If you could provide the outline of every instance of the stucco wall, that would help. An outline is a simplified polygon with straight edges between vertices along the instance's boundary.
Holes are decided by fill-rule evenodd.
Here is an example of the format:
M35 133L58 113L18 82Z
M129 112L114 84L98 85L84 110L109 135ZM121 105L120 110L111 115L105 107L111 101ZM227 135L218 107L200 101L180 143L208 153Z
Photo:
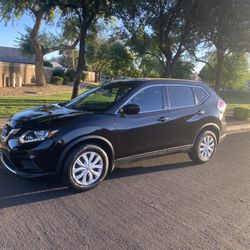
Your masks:
M15 87L18 87L23 84L28 84L35 83L35 65L13 63L10 63L0 62L0 88L2 87L6 87L15 85ZM55 69L47 67L45 67L45 74L48 84L50 81L52 76ZM86 81L93 82L95 81L95 73L93 72L85 72L86 74Z
M95 73L93 72L87 71L89 72L85 72L86 76L85 80L89 82L94 82L95 80Z
M19 86L20 82L22 84L26 84L35 83L35 67L34 65L24 64L8 63L0 62L0 87L14 86L12 85L15 84L15 86ZM45 74L48 82L49 82L53 73L53 69L45 67Z

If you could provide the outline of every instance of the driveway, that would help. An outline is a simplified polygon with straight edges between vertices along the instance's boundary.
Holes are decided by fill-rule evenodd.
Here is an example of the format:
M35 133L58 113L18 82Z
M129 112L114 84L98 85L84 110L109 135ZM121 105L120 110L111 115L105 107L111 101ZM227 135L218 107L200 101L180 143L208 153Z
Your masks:
M250 243L250 133L229 135L220 147L214 160L204 165L194 165L184 153L135 163L128 166L121 166L113 172L111 176L95 189L84 193L75 194L54 179L39 181L27 181L17 177L0 167L0 249L136 249L249 249Z

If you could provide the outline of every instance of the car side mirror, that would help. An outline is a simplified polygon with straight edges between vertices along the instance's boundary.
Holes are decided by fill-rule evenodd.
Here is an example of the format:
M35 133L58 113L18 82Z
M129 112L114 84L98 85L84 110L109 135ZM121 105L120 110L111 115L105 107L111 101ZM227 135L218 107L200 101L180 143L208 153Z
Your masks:
M139 113L140 111L140 106L136 104L129 104L125 105L121 110L122 115L123 114L130 115L135 115Z

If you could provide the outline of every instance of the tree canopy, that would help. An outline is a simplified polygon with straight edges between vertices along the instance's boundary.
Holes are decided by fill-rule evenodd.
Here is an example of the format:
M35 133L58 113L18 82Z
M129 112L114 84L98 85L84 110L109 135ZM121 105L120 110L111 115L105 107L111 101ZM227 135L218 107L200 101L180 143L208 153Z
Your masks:
M140 55L146 54L158 57L164 70L164 77L172 77L174 66L186 51L195 47L198 39L196 29L198 24L197 20L199 13L199 1L189 0L184 1L182 0L156 0L158 1L150 0L148 1L136 2L131 6L130 2L126 8L127 12L122 12L121 17L125 27L123 35L127 40L128 44L134 51Z
M7 0L0 0L0 15L6 22L21 17L25 12L34 17L34 23L32 27L27 27L26 32L19 38L19 46L25 53L35 53L36 61L36 79L38 86L46 83L43 70L43 55L59 49L61 56L60 60L71 69L76 70L72 98L78 94L78 89L82 76L82 72L88 68L96 72L96 78L100 78L101 72L115 77L119 75L131 76L192 78L194 65L193 59L205 64L202 75L213 83L213 87L218 91L222 85L233 86L233 82L238 82L238 86L242 86L243 80L247 78L246 69L246 54L250 49L250 0L209 0L147 0L143 1L129 0L48 0L44 1L38 0L11 1ZM61 33L56 35L52 33L41 31L42 22L48 23L54 20L55 10L60 14L60 21L56 25L61 26ZM104 36L99 35L109 23L109 27ZM199 52L200 47L203 53L208 54L208 58L203 58ZM117 25L112 24L107 22L112 19L117 21ZM233 74L235 68L244 75ZM97 25L99 20L103 20L103 27Z
M216 79L214 82L214 87L216 91L219 91L222 83L222 71L225 58L232 52L236 53L249 52L250 48L250 2L247 0L219 0L221 1L213 0L200 0L200 10L201 14L199 19L198 32L200 39L204 41L205 46L209 51L212 50L216 53L216 63L214 69L214 74Z
M234 89L234 90L245 89L247 85L247 82L250 78L250 67L248 59L248 55L245 53L232 53L226 57L223 65L222 72L221 83L223 88ZM200 74L203 80L212 84L216 83L216 76L214 73L213 68L209 67L206 65L202 70ZM209 62L211 66L215 68L216 66L216 59L215 55L212 54L209 58Z

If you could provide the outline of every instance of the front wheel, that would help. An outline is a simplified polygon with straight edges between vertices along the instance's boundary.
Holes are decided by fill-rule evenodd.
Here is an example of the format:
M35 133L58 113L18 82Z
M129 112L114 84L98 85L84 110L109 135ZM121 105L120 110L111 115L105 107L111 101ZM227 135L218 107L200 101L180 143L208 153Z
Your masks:
M71 153L67 158L63 167L62 172L62 179L65 184L70 187L77 191L82 191L90 189L98 185L100 181L104 179L107 174L108 170L109 162L108 157L105 151L101 148L95 145L85 145L78 148Z
M197 138L195 142L194 146L192 150L189 154L189 156L194 162L199 163L205 163L212 159L216 151L217 145L217 139L214 133L210 131L203 131Z

